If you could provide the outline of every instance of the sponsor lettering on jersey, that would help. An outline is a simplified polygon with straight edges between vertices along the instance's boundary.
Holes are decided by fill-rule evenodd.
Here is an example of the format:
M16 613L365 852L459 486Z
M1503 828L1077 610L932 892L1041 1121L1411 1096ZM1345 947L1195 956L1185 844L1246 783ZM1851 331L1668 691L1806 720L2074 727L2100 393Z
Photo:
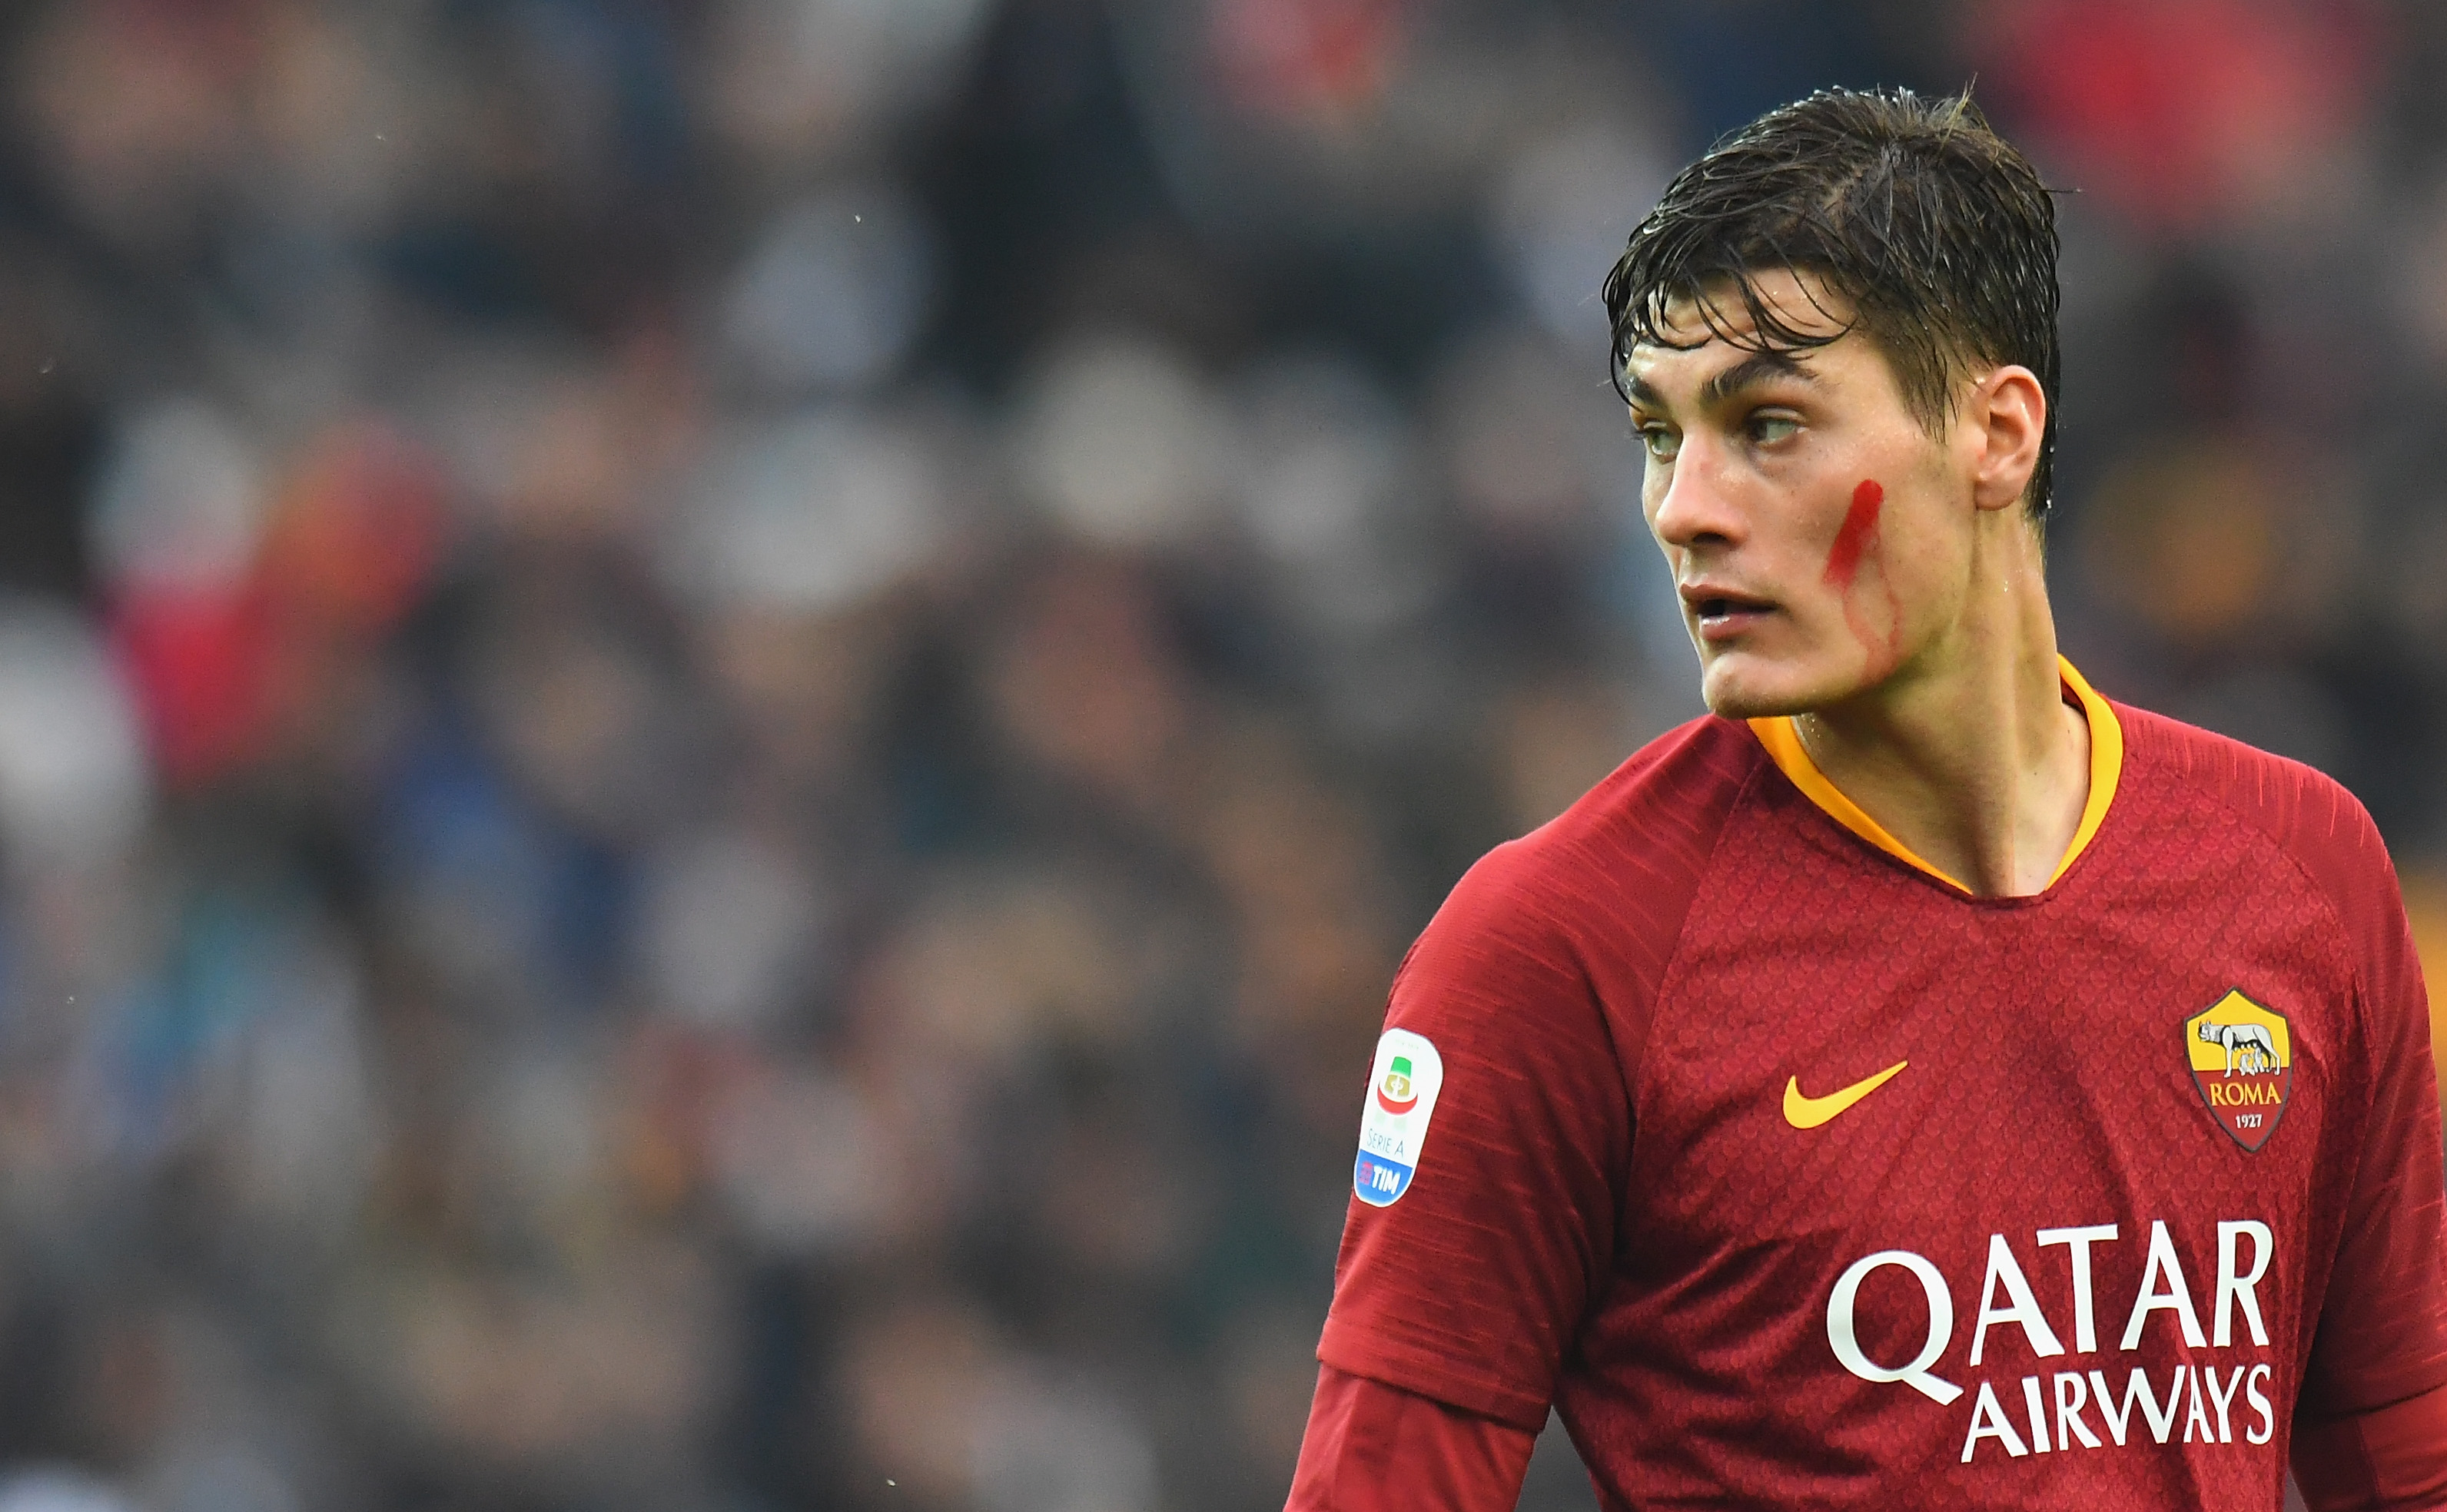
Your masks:
M2218 1125L2247 1151L2257 1152L2274 1133L2289 1094L2292 1057L2289 1023L2285 1015L2233 989L2206 1010L2184 1022L2183 1036L2192 1080Z
M1985 1450L2007 1457L2173 1442L2264 1446L2272 1443L2277 1418L2273 1363L2223 1352L2271 1348L2260 1295L2279 1249L2272 1227L2257 1219L2220 1221L2214 1270L2197 1254L2189 1271L2165 1220L2151 1223L2143 1277L2127 1310L2121 1297L2100 1298L2094 1284L2094 1250L2125 1238L2115 1223L2044 1229L2033 1235L2033 1254L2061 1247L2068 1288L2044 1302L2005 1234L1992 1234L1968 1350L1959 1367L1946 1365L1957 1340L1954 1285L1934 1261L1909 1250L1887 1250L1862 1257L1844 1272L1830 1293L1826 1332L1836 1361L1851 1375L1873 1384L1905 1386L1944 1408L1968 1411L1961 1463L1971 1464ZM1917 1285L1925 1305L1926 1330L1909 1360L1889 1365L1872 1356L1860 1338L1857 1314L1865 1283L1887 1268L1904 1271ZM1995 1330L2003 1343L2009 1324L2037 1360L2064 1360L2069 1367L1967 1386L1937 1372L1981 1370ZM2183 1352L2172 1366L2102 1360L2095 1369L2082 1356L2134 1353L2155 1339L2159 1357L2179 1343ZM2190 1276L2214 1275L2210 1290L2196 1294Z
M1408 1191L1413 1178L1441 1087L1443 1071L1439 1051L1427 1038L1405 1030L1387 1030L1381 1037L1371 1074L1369 1097L1364 1108L1354 1182L1355 1193L1361 1201L1378 1207L1389 1206Z

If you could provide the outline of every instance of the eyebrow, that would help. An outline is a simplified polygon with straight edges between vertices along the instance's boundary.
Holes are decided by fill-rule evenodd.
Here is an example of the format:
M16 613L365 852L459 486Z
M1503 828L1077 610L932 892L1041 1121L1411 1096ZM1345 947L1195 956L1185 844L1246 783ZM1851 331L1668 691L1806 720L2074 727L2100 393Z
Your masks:
M1818 377L1787 351L1771 350L1758 351L1715 374L1700 385L1696 396L1699 407L1714 407L1739 391L1781 376L1814 385ZM1625 393L1633 402L1656 409L1670 409L1662 394L1638 374L1626 374Z
M1817 383L1816 376L1789 353L1774 349L1755 352L1742 361L1723 369L1700 385L1697 397L1701 407L1713 407L1737 392L1777 377L1787 377L1810 384Z

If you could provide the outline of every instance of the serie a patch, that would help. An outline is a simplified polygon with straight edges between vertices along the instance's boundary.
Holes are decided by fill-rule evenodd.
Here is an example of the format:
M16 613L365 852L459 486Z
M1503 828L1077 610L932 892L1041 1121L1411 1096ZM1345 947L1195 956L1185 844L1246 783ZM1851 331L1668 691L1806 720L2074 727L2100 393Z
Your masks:
M1381 1036L1374 1062L1363 1116L1354 1181L1356 1196L1362 1201L1381 1208L1401 1199L1413 1180L1442 1083L1443 1069L1439 1053L1429 1039L1405 1030L1388 1030Z

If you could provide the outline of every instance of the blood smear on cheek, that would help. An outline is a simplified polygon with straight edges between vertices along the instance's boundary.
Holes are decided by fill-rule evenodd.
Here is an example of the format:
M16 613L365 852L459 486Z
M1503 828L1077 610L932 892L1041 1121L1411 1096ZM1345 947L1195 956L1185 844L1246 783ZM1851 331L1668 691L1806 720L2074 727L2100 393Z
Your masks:
M1854 490L1851 505L1833 540L1825 570L1825 580L1840 589L1849 590L1855 579L1869 539L1877 529L1883 503L1883 487L1873 480L1864 480Z

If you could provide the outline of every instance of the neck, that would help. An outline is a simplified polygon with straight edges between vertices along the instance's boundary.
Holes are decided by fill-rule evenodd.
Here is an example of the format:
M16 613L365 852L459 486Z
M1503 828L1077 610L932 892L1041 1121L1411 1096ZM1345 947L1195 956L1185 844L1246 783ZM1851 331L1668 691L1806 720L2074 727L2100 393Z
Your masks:
M2046 889L2078 827L2088 790L2089 730L2084 717L2065 703L2038 534L2014 512L2001 511L1982 519L1963 609L1954 621L1892 677L1866 691L1801 717L1796 723L1804 746L1826 778L1914 853L1981 896L2031 896Z

